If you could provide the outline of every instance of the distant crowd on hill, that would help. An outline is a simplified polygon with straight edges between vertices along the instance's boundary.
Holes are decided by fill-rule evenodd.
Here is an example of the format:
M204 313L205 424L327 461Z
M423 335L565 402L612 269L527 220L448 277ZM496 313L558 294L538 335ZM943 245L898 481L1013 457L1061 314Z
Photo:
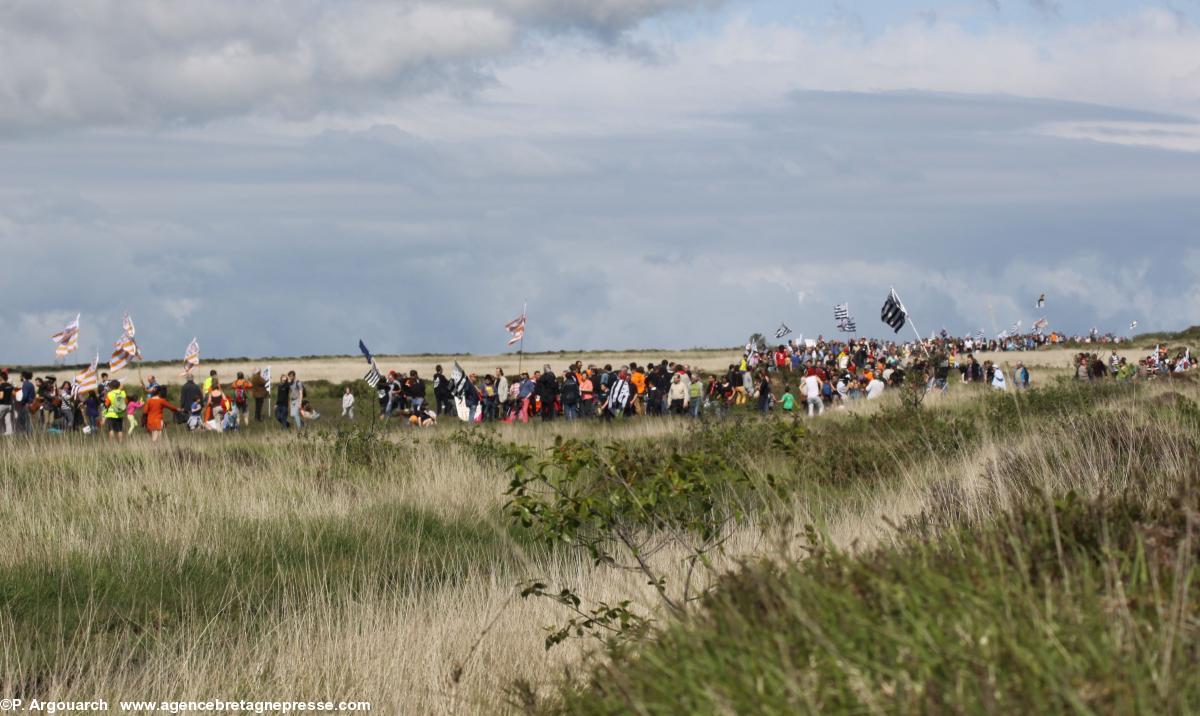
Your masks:
M399 417L416 426L430 426L447 419L478 423L592 419L613 420L639 416L683 416L720 415L741 406L764 412L819 414L864 400L874 400L911 379L922 380L929 389L945 391L953 380L1003 390L1028 388L1032 381L1029 368L1019 361L1007 376L1003 367L975 356L980 351L1029 350L1048 344L1049 338L1036 334L997 340L942 337L906 343L871 339L786 341L770 348L760 340L748 343L740 360L721 371L707 371L671 360L618 366L575 363L555 372L550 366L509 376L501 369L482 375L437 369L427 382L417 371L391 371L373 386L381 421ZM175 402L153 375L129 393L120 380L101 373L96 389L82 392L69 381L34 377L28 370L12 381L8 371L0 371L0 430L3 434L76 431L91 434L104 432L117 439L143 428L155 441L172 422L189 430L221 432L239 430L251 422L275 421L282 429L298 429L321 417L294 371L273 384L263 370L224 383L213 369L199 384L189 372ZM1188 350L1160 347L1136 363L1123 359L1114 347L1106 359L1095 353L1078 353L1074 362L1076 378L1130 380L1186 372L1197 367ZM354 419L361 391L347 386L341 400L342 418ZM1120 341L1094 335L1095 344L1117 346Z

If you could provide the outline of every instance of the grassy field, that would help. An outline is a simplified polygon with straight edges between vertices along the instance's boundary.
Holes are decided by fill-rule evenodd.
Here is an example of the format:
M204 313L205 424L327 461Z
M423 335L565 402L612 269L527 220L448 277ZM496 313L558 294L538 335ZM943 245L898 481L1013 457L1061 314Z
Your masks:
M449 424L425 431L325 419L300 438L266 425L235 435L170 433L164 445L134 439L119 447L73 435L9 441L0 456L0 694L34 698L311 698L372 701L377 713L710 713L1046 711L1187 713L1199 708L1195 525L1200 391L1188 380L1141 386L1048 384L1035 392L999 395L960 385L911 412L895 396L807 423L739 415L710 426L670 420L511 426L464 432ZM524 527L506 508L516 458L530 475L569 469L572 493L629 509L608 526L641 536L676 528L645 521L701 500L691 520L730 515L696 580L705 595L676 615L663 600L677 597L689 571L686 539L663 540L642 555L665 586L651 587L644 573L618 566L630 553L617 544L613 564L599 563L575 542L547 539L543 517ZM572 612L554 599L520 597L518 585L534 579L652 620L648 630L604 641L571 637L547 651L545 626L564 624ZM635 475L638 485L668 485L652 510L607 492L612 474ZM317 406L333 414L333 389Z

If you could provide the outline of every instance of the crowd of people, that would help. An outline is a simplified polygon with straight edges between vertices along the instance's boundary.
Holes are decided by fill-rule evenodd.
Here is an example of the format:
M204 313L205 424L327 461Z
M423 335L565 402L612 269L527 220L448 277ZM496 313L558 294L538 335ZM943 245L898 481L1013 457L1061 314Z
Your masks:
M589 419L612 420L638 415L698 417L704 413L720 415L741 405L763 412L805 412L812 417L863 400L872 401L915 378L929 390L945 391L953 380L1002 390L1030 388L1032 375L1024 362L1017 362L1010 377L999 364L979 360L975 351L997 349L996 343L948 337L909 343L868 339L788 341L772 347L753 342L747 345L740 360L717 372L668 360L643 365L633 362L620 366L574 363L556 372L550 365L509 376L502 368L485 375L446 372L439 364L428 382L415 370L389 372L374 385L380 421L400 417L415 426L428 427L448 418L470 422L516 422ZM312 405L305 385L292 370L273 386L264 371L240 372L226 384L213 369L199 383L189 371L174 397L153 375L131 387L104 373L94 390L81 391L70 382L23 372L10 381L10 371L0 371L0 430L5 434L78 430L87 434L105 433L116 441L142 428L156 441L171 421L189 430L220 432L238 431L250 422L276 421L281 428L298 430L321 417ZM1078 353L1074 362L1076 378L1133 380L1189 371L1197 367L1188 349L1172 351L1162 346L1136 364L1123 358L1114 346L1106 360L1097 353ZM347 385L341 398L342 418L355 420L358 399L354 387ZM273 416L263 412L273 402Z
M211 370L199 385L191 372L186 375L176 400L171 399L169 387L151 375L133 388L107 373L101 373L94 389L82 390L69 380L57 381L53 376L35 377L32 372L23 371L12 381L8 370L0 370L0 430L6 435L37 432L58 433L77 430L85 434L107 434L110 439L123 440L127 434L144 429L154 442L160 439L171 414L173 422L188 429L218 432L234 431L248 424L250 420L262 421L264 405L273 391L276 401L275 419L285 428L302 428L304 421L320 418L309 401L303 385L292 371L272 389L262 371L256 371L248 378L240 371L229 384L223 384L216 370Z

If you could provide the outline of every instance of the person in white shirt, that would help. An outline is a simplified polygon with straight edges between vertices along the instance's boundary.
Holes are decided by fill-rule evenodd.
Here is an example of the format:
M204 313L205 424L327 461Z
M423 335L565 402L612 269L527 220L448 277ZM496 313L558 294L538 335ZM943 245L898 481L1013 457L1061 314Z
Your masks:
M807 413L810 418L814 415L814 409L817 416L823 414L824 405L821 395L822 381L815 373L811 373L804 378L804 393L807 405Z
M1006 379L1000 366L994 366L994 371L992 385L993 389L1001 391L1005 391L1007 387Z
M350 386L346 386L342 401L342 417L352 420L354 419L354 413L355 397Z
M885 383L877 377L874 377L868 384L866 390L866 395L868 400L874 400L882 397L886 387Z

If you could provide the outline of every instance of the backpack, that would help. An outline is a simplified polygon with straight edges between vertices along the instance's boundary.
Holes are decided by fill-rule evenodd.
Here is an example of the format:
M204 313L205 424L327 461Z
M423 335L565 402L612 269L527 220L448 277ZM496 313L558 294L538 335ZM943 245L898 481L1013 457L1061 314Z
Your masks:
M564 384L561 393L563 405L571 404L572 405L578 403L580 397L580 393L578 383L569 381Z
M122 391L112 391L110 394L110 410L119 414L124 414L127 409L127 399L125 393Z

